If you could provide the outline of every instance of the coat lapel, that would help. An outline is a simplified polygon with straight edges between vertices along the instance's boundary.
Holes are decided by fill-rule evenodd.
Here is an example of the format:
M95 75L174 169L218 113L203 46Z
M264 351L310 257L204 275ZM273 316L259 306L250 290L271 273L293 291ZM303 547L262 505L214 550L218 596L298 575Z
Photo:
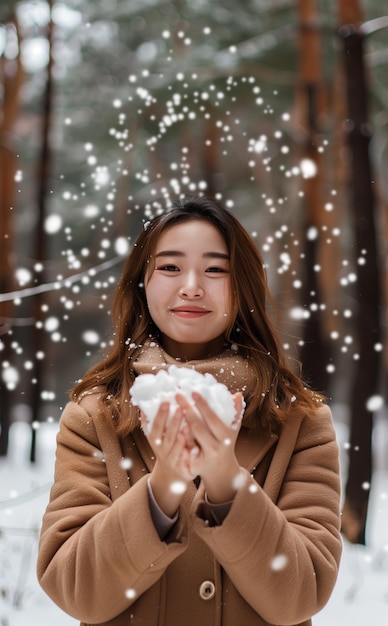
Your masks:
M256 431L242 426L236 444L236 454L239 464L250 472L252 472L271 448L275 445L278 440L278 435L276 434L264 431Z
M155 462L155 457L151 447L148 441L143 432L140 428L136 428L130 433L135 443L137 449L148 471L151 472L154 466Z
M119 439L117 437L114 425L113 420L108 420L99 413L94 420L95 427L104 453L104 461L106 465L111 492L112 502L128 490L129 486L129 477L123 463L123 454Z
M294 416L282 425L281 435L273 457L272 462L267 474L263 488L267 495L271 498L273 502L277 501L289 463L295 450L297 440L303 417L299 416Z

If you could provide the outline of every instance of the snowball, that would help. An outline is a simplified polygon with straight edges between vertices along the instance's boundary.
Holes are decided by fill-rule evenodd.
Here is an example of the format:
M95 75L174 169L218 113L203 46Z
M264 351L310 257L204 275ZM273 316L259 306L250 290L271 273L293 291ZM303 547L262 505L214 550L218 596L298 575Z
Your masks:
M231 425L236 415L233 396L225 385L219 382L209 373L202 374L193 369L172 365L166 370L161 370L156 374L142 374L136 377L135 381L130 390L133 404L140 407L146 417L148 429L151 429L153 421L161 403L166 402L170 403L169 418L173 415L178 407L176 395L179 391L193 407L192 392L196 391L206 400L211 408L227 425Z

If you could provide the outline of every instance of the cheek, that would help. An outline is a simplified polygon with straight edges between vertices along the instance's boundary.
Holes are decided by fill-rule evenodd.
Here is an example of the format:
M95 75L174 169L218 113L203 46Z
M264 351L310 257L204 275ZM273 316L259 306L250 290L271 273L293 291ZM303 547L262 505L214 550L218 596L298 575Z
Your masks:
M171 298L169 293L168 286L162 281L158 280L154 280L152 276L146 285L145 290L145 297L147 306L151 316L157 315L169 306Z
M146 303L149 309L152 309L153 305L154 297L154 291L152 287L152 284L146 283L144 290Z

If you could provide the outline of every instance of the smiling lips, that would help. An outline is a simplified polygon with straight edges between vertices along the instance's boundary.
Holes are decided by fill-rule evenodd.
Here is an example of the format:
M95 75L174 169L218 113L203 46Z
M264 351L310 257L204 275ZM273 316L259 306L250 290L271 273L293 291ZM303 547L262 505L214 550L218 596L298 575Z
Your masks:
M210 311L201 307L189 306L182 306L180 307L172 308L171 311L173 313L177 316L183 318L190 319L194 319L203 317L210 313Z

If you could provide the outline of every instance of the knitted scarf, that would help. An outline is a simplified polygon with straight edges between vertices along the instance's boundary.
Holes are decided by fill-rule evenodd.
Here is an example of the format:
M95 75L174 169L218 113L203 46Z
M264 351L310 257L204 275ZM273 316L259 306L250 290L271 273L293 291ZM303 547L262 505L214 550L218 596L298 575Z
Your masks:
M238 351L237 346L227 347L223 352L216 356L199 360L181 361L172 357L163 350L156 340L149 340L141 347L133 358L131 364L135 375L147 373L155 374L161 369L165 369L173 364L180 367L192 368L203 374L208 373L213 375L217 381L226 385L231 393L235 393L240 390L246 398L254 387L255 375L247 359L243 358Z

